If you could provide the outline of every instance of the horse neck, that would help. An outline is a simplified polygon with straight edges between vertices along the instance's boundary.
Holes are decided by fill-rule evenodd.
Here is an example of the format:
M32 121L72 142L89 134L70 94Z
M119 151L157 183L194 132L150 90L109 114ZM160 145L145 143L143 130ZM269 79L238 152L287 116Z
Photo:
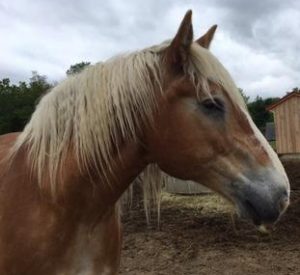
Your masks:
M132 181L141 173L148 164L145 152L140 145L134 142L126 142L119 148L119 152L113 158L110 173L103 173L92 167L90 167L89 171L83 173L79 168L76 160L72 153L67 157L63 170L66 171L63 176L58 185L63 187L58 191L58 202L72 211L80 213L94 220L94 215L98 216L105 213L113 207L120 197L129 186ZM103 169L106 169L105 165Z

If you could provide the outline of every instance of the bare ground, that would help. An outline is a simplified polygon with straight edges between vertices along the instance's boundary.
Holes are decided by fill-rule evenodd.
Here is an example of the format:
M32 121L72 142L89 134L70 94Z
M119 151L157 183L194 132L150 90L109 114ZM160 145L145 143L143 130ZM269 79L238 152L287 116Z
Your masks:
M164 194L162 205L160 230L158 230L155 221L151 227L146 225L144 214L142 210L135 210L123 216L124 232L124 237L120 275L144 275L156 274L160 275L205 274L220 274L237 275L259 274L263 275L270 274L300 274L300 191L300 162L295 160L287 160L285 164L293 189L291 206L276 227L275 231L270 235L261 235L252 225L237 219L232 213L231 207L222 199L215 195L191 196L177 196Z

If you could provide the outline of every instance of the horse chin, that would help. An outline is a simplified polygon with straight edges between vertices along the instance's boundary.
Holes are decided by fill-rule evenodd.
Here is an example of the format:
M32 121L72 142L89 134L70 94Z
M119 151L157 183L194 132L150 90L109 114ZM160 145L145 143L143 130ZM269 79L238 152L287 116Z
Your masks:
M241 219L246 220L254 224L258 231L263 234L270 234L274 229L275 224L277 223L282 213L278 213L271 218L269 219L263 219L250 204L246 201L242 203L240 202L236 203L237 214Z
M267 224L263 224L257 227L257 228L260 233L265 234L271 234L274 229L274 225L270 224L272 225Z

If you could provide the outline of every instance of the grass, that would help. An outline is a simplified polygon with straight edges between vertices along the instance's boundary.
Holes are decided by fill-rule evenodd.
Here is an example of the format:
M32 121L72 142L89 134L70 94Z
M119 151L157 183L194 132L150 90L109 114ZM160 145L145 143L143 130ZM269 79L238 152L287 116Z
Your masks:
M195 211L200 211L205 214L209 214L218 212L221 213L231 213L233 209L232 205L219 195L213 193L200 195L176 195L164 192L162 195L162 206L163 208L167 207L171 207L175 205L179 207L189 208Z

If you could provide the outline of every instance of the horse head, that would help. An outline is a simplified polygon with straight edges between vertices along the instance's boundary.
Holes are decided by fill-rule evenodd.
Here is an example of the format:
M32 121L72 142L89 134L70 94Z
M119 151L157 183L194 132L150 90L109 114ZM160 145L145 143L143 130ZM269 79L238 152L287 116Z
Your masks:
M205 35L194 41L190 10L185 16L176 35L172 40L161 52L163 63L163 81L162 92L158 92L159 96L159 107L154 116L154 123L146 132L146 145L151 161L157 163L162 170L169 174L178 178L200 182L210 188L224 196L236 206L240 215L250 219L257 225L272 224L277 221L289 204L289 181L277 155L273 150L252 120L240 93L226 69L211 53L208 49L217 26L212 27Z

